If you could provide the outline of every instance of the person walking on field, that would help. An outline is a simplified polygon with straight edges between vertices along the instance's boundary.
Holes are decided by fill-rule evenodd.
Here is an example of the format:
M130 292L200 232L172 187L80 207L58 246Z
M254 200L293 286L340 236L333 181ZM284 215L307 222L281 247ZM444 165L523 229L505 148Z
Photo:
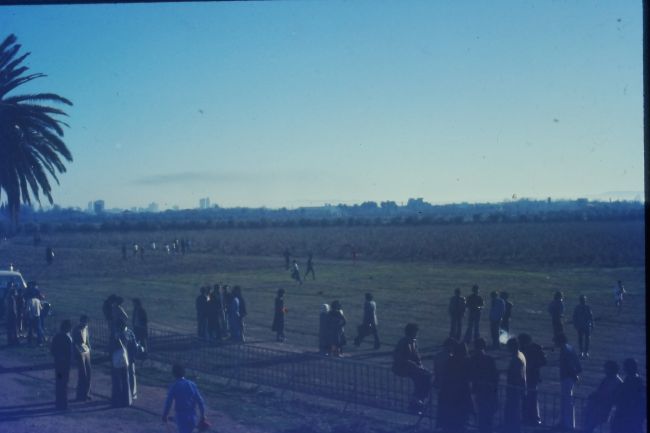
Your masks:
M619 375L619 365L614 361L605 361L604 368L605 377L601 382L597 389L588 396L584 419L584 433L591 433L599 426L607 422L610 417L615 397L618 393L623 382Z
M470 378L472 385L472 390L475 396L476 408L476 415L479 433L492 433L493 429L493 418L497 410L498 402L498 387L499 375L494 358L486 354L486 342L482 337L474 341L474 353L470 360Z
M549 314L551 317L553 333L553 340L560 334L564 334L563 322L564 310L565 312L564 304L563 295L561 291L556 291L554 295L553 299L549 305L548 310Z
M308 254L308 258L306 266L306 271L304 276L303 278L305 281L307 277L311 272L312 276L312 280L315 280L315 272L313 266L313 255L311 252Z
M54 359L56 407L57 410L66 410L68 406L67 392L71 367L73 350L73 344L70 332L72 327L70 320L62 320L60 327L60 332L53 337L50 348L50 351Z
M461 294L460 288L456 288L453 295L450 299L448 310L450 317L450 331L449 336L458 341L461 339L462 327L462 319L465 313L466 307L466 300Z
M519 344L517 338L510 338L506 344L511 356L507 372L507 381L506 398L504 412L504 427L503 431L506 433L521 433L522 405L526 392L526 359L519 349Z
M284 298L285 290L281 288L277 290L277 295L275 299L274 314L273 322L271 327L272 331L276 332L276 341L281 342L285 341L284 327L285 329L285 317L287 310L284 305Z
M526 397L524 398L523 419L525 424L536 426L541 425L541 420L538 399L538 386L541 381L541 368L547 364L547 358L540 345L532 341L532 337L529 334L523 333L518 336L519 347L526 360Z
M298 264L296 260L293 260L291 276L292 279L296 280L296 281L300 286L302 283L302 281Z
M91 384L91 357L88 327L88 315L82 315L78 324L72 329L72 339L74 346L74 352L75 358L78 368L78 378L76 396L77 401L86 401L91 400L90 392Z
M496 291L492 291L490 295L491 299L491 305L489 314L490 324L490 329L492 340L492 348L496 350L500 348L499 337L499 332L501 328L501 320L505 312L505 303L503 299L499 297L498 293Z
M559 368L561 387L561 414L559 428L570 431L575 430L575 411L573 397L574 388L579 380L579 376L582 371L582 368L578 356L572 346L569 345L565 334L561 333L555 337L555 343L560 349L559 364Z
M586 296L582 294L579 298L579 303L575 308L573 314L573 323L578 335L580 358L589 358L590 339L590 335L593 328L593 315L590 306L586 304Z
M399 341L395 348L393 355L393 363L392 370L395 375L402 377L408 377L412 379L414 386L414 394L409 405L409 409L416 412L421 412L424 406L424 400L429 396L431 385L431 374L427 369L423 367L417 344L417 335L419 328L417 324L413 323L406 324L404 332L405 336Z
M468 325L464 340L467 343L474 339L476 339L480 337L479 327L481 314L484 304L483 298L479 294L479 286L475 284L472 288L472 293L467 298L466 304L468 312Z
M611 433L643 433L643 423L647 416L647 392L645 384L638 374L638 369L637 362L633 359L629 358L624 360L623 367L625 374L625 378L614 397L614 402L615 410L611 424Z
M176 380L170 387L167 396L164 406L162 418L163 423L167 423L172 404L174 404L175 412L175 419L178 430L178 433L191 433L195 427L199 427L199 431L204 430L206 426L209 426L205 420L205 403L195 383L186 379L184 367L178 364L174 364L172 368L172 373ZM199 410L200 417L197 425L196 410L197 405Z
M621 280L618 280L616 285L614 288L614 297L615 305L617 309L617 314L620 314L622 309L624 294L627 293L625 289Z
M381 345L377 330L378 323L376 311L376 304L371 293L365 293L364 312L362 323L358 328L358 334L354 341L355 346L359 346L365 337L372 334L374 338L374 350L379 349Z

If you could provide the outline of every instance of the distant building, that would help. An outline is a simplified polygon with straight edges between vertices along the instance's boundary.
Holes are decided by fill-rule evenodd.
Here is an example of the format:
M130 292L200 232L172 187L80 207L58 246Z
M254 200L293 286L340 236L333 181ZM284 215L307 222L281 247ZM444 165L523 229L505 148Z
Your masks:
M104 212L105 208L105 201L103 200L97 200L93 202L93 207L95 214L99 214Z
M93 201L89 201L87 205L87 210L89 213L93 213L94 211L94 205Z
M148 206L145 210L147 211L145 212L157 213L159 210L159 205L155 202L153 202L148 205Z
M202 209L209 209L210 207L210 199L206 197L207 198L201 198L199 201L199 208Z

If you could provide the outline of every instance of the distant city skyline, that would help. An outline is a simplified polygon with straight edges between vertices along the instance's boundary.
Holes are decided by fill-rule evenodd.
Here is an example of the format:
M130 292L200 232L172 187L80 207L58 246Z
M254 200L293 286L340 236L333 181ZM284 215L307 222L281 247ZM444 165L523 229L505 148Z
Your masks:
M106 209L144 207L156 202L160 208L197 208L202 197L222 207L297 207L311 205L391 201L399 203L418 196L432 203L496 202L513 197L569 199L643 195L642 15L640 2L577 4L558 2L352 2L255 2L82 5L0 7L0 28L19 37L32 71L48 75L29 84L21 92L54 92L72 100L65 139L75 159L52 192L59 206L87 208L88 201L104 200Z

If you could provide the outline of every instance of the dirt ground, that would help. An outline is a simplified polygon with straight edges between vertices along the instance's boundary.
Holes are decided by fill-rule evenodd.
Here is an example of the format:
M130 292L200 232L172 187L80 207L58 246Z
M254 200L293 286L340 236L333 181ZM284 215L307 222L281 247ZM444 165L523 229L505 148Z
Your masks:
M14 350L3 347L0 352L0 433L61 433L65 432L86 433L120 432L131 433L175 433L176 429L173 423L163 424L161 418L162 409L166 395L166 389L159 386L152 386L146 378L138 382L138 398L130 408L111 408L110 403L110 378L106 365L97 365L93 370L93 383L92 402L70 402L68 411L62 412L54 410L54 376L51 363L47 362L47 355L44 350L26 348ZM234 420L228 414L216 409L221 406L217 398L212 395L204 395L207 409L206 416L214 427L213 432L254 433L269 433L273 430L266 430ZM76 383L76 371L72 370L69 393L70 400L74 398L74 387ZM29 354L30 361L24 361L24 352L30 350L39 352Z

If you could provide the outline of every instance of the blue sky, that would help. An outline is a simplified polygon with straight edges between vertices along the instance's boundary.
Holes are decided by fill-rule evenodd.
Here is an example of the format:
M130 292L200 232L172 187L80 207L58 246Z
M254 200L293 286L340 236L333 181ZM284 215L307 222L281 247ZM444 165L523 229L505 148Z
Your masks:
M643 191L642 36L641 2L518 1L470 2L387 1L329 2L205 3L0 7L0 29L15 33L30 55L28 63L32 70L49 74L22 91L53 91L73 100L66 139L75 159L54 192L55 201L65 206L84 206L90 200L103 198L109 207L145 206L153 200L164 207L196 207L203 196L222 206L296 206L325 203L395 200L422 197L431 202L498 201L511 197L586 197L609 191Z

